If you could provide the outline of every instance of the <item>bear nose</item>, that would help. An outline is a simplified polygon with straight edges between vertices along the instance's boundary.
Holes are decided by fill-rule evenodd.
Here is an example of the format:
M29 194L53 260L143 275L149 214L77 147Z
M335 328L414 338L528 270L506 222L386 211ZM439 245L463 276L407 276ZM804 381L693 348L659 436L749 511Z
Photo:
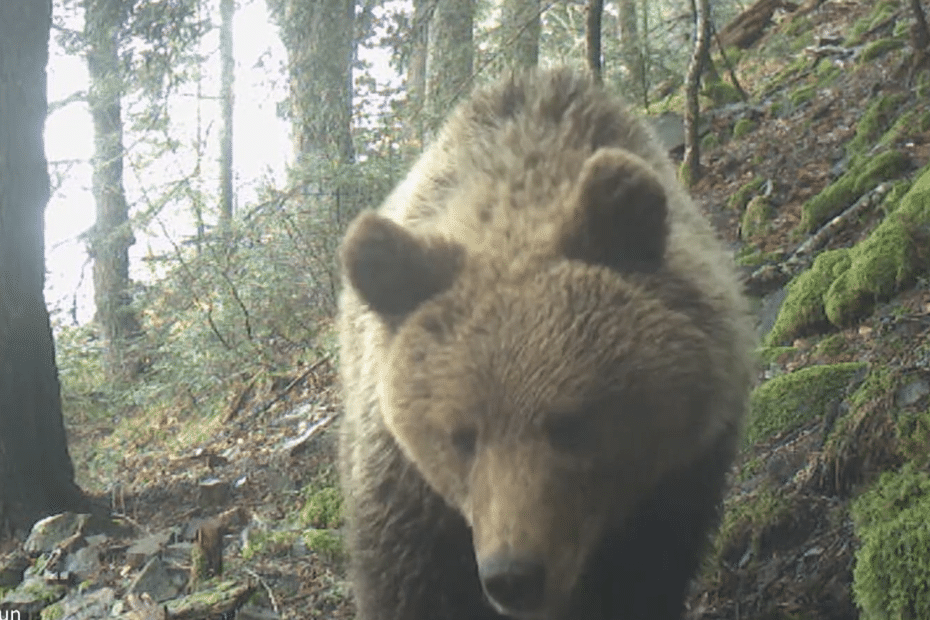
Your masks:
M497 555L479 564L479 574L487 596L505 613L513 615L528 614L539 610L544 601L546 571L541 561L525 558L515 558L511 556Z

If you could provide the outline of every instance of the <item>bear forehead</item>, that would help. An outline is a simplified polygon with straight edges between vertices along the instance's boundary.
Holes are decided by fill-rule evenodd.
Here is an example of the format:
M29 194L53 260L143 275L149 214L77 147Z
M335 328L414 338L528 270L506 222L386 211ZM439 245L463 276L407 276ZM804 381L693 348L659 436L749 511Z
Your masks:
M455 287L422 306L397 332L387 369L402 383L421 383L409 396L421 391L425 398L434 398L441 387L451 399L468 400L477 395L523 401L584 402L599 392L637 385L644 389L664 389L670 380L682 385L699 380L698 376L708 364L705 336L684 315L666 307L646 290L630 284L609 270L565 263L537 272L499 281L495 287Z

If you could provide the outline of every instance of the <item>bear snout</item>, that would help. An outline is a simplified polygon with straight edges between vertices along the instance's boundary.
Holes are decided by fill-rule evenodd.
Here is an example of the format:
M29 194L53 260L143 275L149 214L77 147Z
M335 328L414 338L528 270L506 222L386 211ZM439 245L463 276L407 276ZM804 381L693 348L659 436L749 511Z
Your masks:
M486 595L499 611L508 615L521 617L534 615L542 608L545 598L546 569L543 562L536 558L514 556L509 554L498 554L478 563L479 575Z

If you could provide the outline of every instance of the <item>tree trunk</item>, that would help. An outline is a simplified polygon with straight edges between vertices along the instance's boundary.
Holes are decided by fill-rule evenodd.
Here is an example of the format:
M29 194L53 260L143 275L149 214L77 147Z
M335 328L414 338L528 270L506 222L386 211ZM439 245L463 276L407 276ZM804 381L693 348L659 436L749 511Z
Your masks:
M43 133L47 110L46 73L52 0L1 0L0 5L0 183L0 539L11 533L20 534L41 516L68 509L84 509L84 497L74 482L74 473L66 442L51 328L43 296L45 267L43 214L49 197L49 180L44 152Z
M699 0L693 5L695 13L697 38L686 77L686 103L684 123L685 127L685 142L684 167L687 176L684 180L688 186L700 179L700 153L698 136L699 114L699 101L698 96L702 71L705 59L708 55L710 27L709 14L709 0Z
M220 222L223 229L227 229L232 217L234 206L233 173L233 127L234 83L233 20L235 8L235 0L221 0L220 52L222 68L221 77L221 89L222 123L220 141Z
M539 41L541 30L541 13L539 0L504 0L501 9L500 45L505 54L507 65L517 69L534 67L538 64L539 48Z
M427 59L427 107L428 111L427 126L436 130L456 101L468 93L472 84L473 62L474 51L473 42L473 25L475 0L437 0L430 24Z
M296 153L299 160L309 156L320 160L348 163L355 159L351 133L352 107L352 77L353 39L355 0L284 0L287 4L279 21L289 59L290 89L290 104Z
M648 107L647 86L643 54L637 25L636 0L618 0L620 45L623 58L623 62L630 74L631 94L630 99L640 102L644 107Z
M123 158L124 154L121 100L123 89L123 74L119 59L118 39L123 17L121 0L85 0L85 33L89 46L87 54L90 83L88 98L94 129L95 149L92 185L96 206L96 221L91 241L90 253L94 261L94 277L96 318L102 328L107 351L107 372L111 380L122 381L134 378L139 370L130 351L131 343L139 337L142 330L131 306L128 249L135 241L128 216L128 208L123 185Z
M587 9L586 40L586 55L589 68L598 84L603 81L601 58L602 53L601 38L601 26L603 11L603 0L589 0Z
M406 86L407 92L408 139L413 142L417 150L422 146L424 135L424 125L423 121L426 89L426 77L427 47L431 6L430 0L413 0L413 6L414 10L412 27L410 35L410 55L407 67Z

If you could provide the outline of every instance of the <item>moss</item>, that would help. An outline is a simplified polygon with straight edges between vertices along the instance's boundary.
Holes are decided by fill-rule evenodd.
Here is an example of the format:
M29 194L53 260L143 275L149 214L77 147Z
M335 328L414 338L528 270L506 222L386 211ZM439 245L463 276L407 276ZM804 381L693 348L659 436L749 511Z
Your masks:
M901 201L895 212L886 217L866 239L849 250L849 267L839 273L824 297L826 317L836 326L847 325L870 311L876 301L887 299L904 285L911 282L928 268L926 249L930 227L930 169L926 169Z
M832 184L802 205L802 215L799 227L806 232L811 232L852 204L858 198L875 187L880 183L900 175L908 163L906 156L897 150L888 150L851 168Z
M813 366L771 379L755 389L750 397L750 412L746 435L747 443L752 444L779 432L789 431L823 414L830 405L842 400L842 390L857 372L866 367L864 363L853 362L837 364Z
M761 189L765 182L763 178L759 177L755 177L740 187L730 198L727 205L734 210L741 211L748 203L753 196Z
M741 483L749 480L754 477L762 471L764 463L760 457L756 456L746 461L739 469L736 475L736 481Z
M682 161L678 169L678 178L684 187L688 188L692 187L695 180L692 177L690 167L688 166L686 161Z
M919 114L917 121L917 126L920 132L924 132L930 130L930 110L926 110Z
M860 63L870 62L893 50L898 49L904 46L904 41L900 39L890 38L875 40L864 48L859 58Z
M818 85L822 87L832 84L843 72L841 68L831 62L821 61L818 65L816 71L817 75Z
M798 88L790 94L790 100L793 106L797 107L813 99L816 94L816 85L805 85Z
M899 413L896 422L896 433L899 444L899 451L907 460L922 468L926 468L930 459L930 407L926 411L916 413L905 411Z
M720 146L720 139L715 133L709 133L701 138L700 147L702 152L712 150Z
M847 46L851 47L859 44L863 35L879 24L884 20L892 16L899 9L899 0L882 0L874 5L871 13L867 16L859 20L850 28L848 37L846 43Z
M792 18L784 28L784 32L790 37L796 37L804 33L809 33L813 35L812 29L813 27L812 21L808 15L800 15Z
M725 558L734 563L739 561L747 542L757 555L763 533L768 527L785 519L790 516L791 504L784 495L767 488L763 488L753 495L726 502L724 513L714 547L714 558Z
M851 158L859 157L875 143L896 118L899 106L906 100L907 95L899 93L880 97L869 105L857 124L855 137L847 144L847 153Z
M761 195L755 197L749 202L741 219L741 238L745 241L755 236L762 234L767 230L769 221L772 219L772 209L767 198Z
M853 502L851 511L857 535L861 542L853 574L853 592L863 620L884 620L890 618L906 620L925 620L930 617L930 550L930 476L908 464L897 472L886 472L872 488Z
M329 562L339 562L344 561L347 557L347 553L341 536L329 530L323 529L311 529L303 533L303 540L307 547Z
M757 354L758 358L764 363L775 363L797 352L796 347L778 346L771 347L762 347L758 349Z
M849 265L848 249L838 249L821 253L815 260L811 268L796 276L788 285L788 292L771 331L766 335L764 345L769 346L781 344L811 329L827 323L823 297L834 280L834 271L841 271Z
M733 138L738 139L744 137L756 129L756 123L749 119L745 118L740 118L735 124L733 130Z
M716 107L717 106L739 102L741 99L739 92L731 83L721 80L710 82L706 84L702 94L710 99Z
M815 352L820 355L831 356L837 355L843 351L846 347L846 338L841 334L830 334L819 341L816 345Z
M740 266L749 267L757 267L769 263L774 263L779 261L783 258L783 254L777 251L767 252L762 252L750 245L744 245L745 251L741 251L737 256L736 261Z
M338 527L342 519L342 498L338 488L331 486L310 492L301 511L301 523L317 528L327 528Z

